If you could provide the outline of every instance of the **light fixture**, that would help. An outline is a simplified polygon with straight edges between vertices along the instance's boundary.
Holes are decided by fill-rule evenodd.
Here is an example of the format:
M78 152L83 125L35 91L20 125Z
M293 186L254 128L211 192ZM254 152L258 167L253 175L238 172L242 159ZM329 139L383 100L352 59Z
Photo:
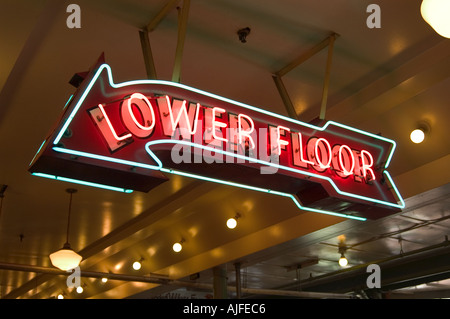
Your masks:
M108 278L106 277L104 277L101 279L102 283L106 283L108 280Z
M411 132L410 137L411 141L417 144L422 143L425 137L425 132L423 130L419 129L416 129Z
M135 270L139 270L141 267L141 263L139 261L135 261L133 264L133 269Z
M64 299L64 295L62 294L58 294L57 299Z
M183 239L181 239L180 242L178 242L172 245L174 246L172 247L174 251L178 253L179 252L182 250L182 244L183 244L185 240Z
M66 190L70 195L69 209L68 216L67 231L66 238L66 242L63 246L63 248L49 255L52 265L64 271L67 271L76 268L82 260L82 256L81 256L71 249L69 242L69 231L71 210L72 200L72 195L78 190L70 188Z
M420 122L416 129L413 130L410 134L410 138L412 142L418 144L423 142L426 136L430 131L430 127L428 123L423 121L421 122Z
M227 227L230 229L234 229L237 225L237 219L241 217L241 216L238 212L234 218L229 218L226 223Z
M84 290L82 286L78 286L76 289L76 292L79 294L83 293Z
M142 261L145 259L141 258L139 261L135 261L132 266L134 270L138 270L141 269L142 265Z
M450 1L446 0L423 0L420 8L421 14L424 20L440 35L446 38L450 38L450 22L449 18L450 8Z
M345 253L342 253L340 258L339 261L339 265L342 267L344 267L348 265L348 261L344 254Z
M345 253L347 249L347 247L345 243L345 237L341 237L340 240L338 251L341 255L341 256L338 262L341 267L345 267L348 265L348 261L346 257L345 258Z

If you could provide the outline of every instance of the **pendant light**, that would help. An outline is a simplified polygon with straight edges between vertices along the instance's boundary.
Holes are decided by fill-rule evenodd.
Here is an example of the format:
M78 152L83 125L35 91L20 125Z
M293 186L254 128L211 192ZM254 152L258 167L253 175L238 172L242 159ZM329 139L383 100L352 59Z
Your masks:
M239 219L241 216L238 212L234 218L229 218L226 223L226 224L229 229L233 229L236 228L237 224L238 217Z
M175 243L172 248L173 248L173 251L177 252L177 253L181 251L182 249L182 245L185 241L183 237L180 241Z
M78 190L69 188L65 191L70 194L69 210L68 215L67 231L66 238L66 242L63 246L63 248L49 255L52 265L64 271L67 271L76 268L82 260L82 256L81 256L71 249L69 242L69 231L71 210L72 200L72 195Z
M343 237L340 237L340 241L338 247L338 251L341 255L341 256L338 262L341 267L346 267L348 264L348 260L345 256L345 252L346 252L348 248L345 243L345 237L341 236Z
M346 267L348 265L348 261L344 254L345 253L341 253L341 256L339 260L339 265L342 267Z
M428 122L426 121L421 121L418 125L410 134L410 138L412 142L417 144L422 143L427 136L430 132L430 126Z
M450 21L448 17L450 8L450 1L446 0L423 0L420 10L423 18L438 34L446 38L450 38Z

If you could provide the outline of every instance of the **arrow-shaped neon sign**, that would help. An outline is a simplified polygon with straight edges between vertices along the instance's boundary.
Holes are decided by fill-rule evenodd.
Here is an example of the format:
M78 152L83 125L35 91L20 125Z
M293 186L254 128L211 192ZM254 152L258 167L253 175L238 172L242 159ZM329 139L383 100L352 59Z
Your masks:
M360 220L380 217L404 208L404 202L387 169L392 159L396 143L389 139L332 121L316 124L306 123L178 83L155 80L142 80L114 83L110 66L100 62L88 75L67 104L64 114L57 127L47 139L30 166L30 171L35 175L65 180L69 179L95 186L105 186L128 192L135 190L147 191L163 182L172 174L244 188L290 198L300 209Z

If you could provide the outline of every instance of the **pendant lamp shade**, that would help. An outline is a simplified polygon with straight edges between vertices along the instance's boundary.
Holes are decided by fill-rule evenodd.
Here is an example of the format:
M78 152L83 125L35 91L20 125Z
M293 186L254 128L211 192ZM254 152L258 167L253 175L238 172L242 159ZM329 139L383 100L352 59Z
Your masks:
M50 260L53 266L62 270L67 271L78 267L83 257L81 256L71 249L69 242L69 233L70 219L72 199L72 194L77 191L74 189L67 189L66 191L70 194L70 198L68 218L67 229L67 238L66 242L63 247L63 248L49 255Z
M450 0L423 0L420 10L423 18L438 34L446 38L450 38L450 17L449 19L450 11Z
M49 255L52 265L64 271L67 271L76 268L80 263L83 257L81 256L71 249L70 244L66 243L63 248Z

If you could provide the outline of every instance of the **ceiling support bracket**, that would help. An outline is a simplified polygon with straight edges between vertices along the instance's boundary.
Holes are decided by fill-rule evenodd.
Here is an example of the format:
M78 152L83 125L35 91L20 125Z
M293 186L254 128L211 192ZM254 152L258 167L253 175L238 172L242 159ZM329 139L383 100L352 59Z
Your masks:
M185 39L187 26L188 16L189 14L190 0L183 0L183 6L179 12L178 27L178 36L175 57L172 79L173 82L181 82L181 65Z
M290 98L287 90L284 84L280 75L275 74L272 76L278 90L286 109L288 113L288 114L291 118L298 119L298 116L295 110L295 108Z
M333 53L334 43L336 38L336 34L332 34L328 39L329 39L328 48L328 52L326 66L324 82L323 89L321 105L320 113L319 118L322 120L326 119L325 118L329 87L330 77L331 65Z
M149 23L146 28L149 32L151 32L155 30L155 29L158 25L177 4L180 0L169 0L166 4L158 13Z
M330 75L331 63L335 39L339 36L335 33L333 33L313 47L306 51L293 61L272 75L282 100L290 117L298 120L298 116L295 110L295 108L283 83L281 78L289 72L315 55L327 47L329 48L328 53L325 75L320 114L319 118L324 119L325 115L328 92Z
M139 31L139 35L146 69L147 77L149 79L157 79L157 74L152 51L150 43L149 34L150 32L154 31L159 24L178 3L181 0L169 0L165 5L148 24ZM177 49L178 52L178 46Z
M146 69L147 77L149 79L157 79L157 75L155 66L152 52L150 44L149 35L147 28L143 28L145 29L139 30L139 32L140 40L143 53L144 61Z

